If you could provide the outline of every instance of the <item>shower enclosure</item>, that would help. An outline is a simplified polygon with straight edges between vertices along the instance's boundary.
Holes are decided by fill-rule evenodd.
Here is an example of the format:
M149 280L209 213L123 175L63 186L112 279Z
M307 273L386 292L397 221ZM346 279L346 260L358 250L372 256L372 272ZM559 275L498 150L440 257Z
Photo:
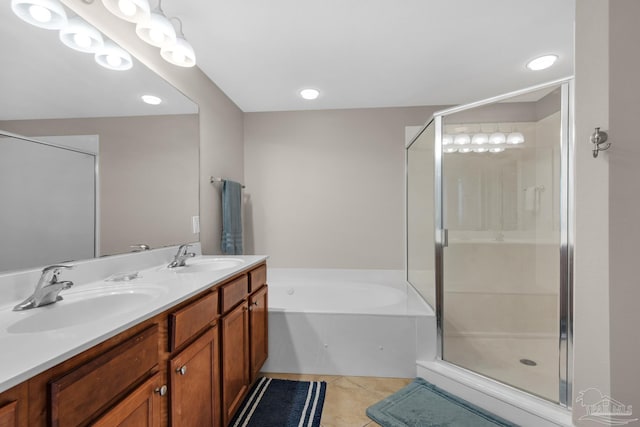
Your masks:
M571 281L570 188L571 156L570 80L564 80L436 113L407 146L407 279L436 310L438 330L438 356L444 361L564 406L570 406L571 384Z

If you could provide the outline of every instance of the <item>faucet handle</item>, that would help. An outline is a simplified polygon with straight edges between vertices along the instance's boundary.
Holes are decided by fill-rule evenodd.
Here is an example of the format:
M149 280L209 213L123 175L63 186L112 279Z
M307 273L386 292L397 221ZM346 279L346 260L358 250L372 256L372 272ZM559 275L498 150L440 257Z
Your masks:
M60 264L56 265L53 265L46 267L42 270L42 277L46 277L49 273L52 276L51 281L56 281L61 269L73 269L74 267L73 265L69 265Z

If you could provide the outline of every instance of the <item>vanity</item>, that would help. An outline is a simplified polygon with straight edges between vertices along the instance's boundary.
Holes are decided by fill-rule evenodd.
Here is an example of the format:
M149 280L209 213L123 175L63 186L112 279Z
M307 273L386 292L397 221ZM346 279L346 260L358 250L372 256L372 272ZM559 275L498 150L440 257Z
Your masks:
M142 254L132 254L82 262L77 267L76 277L85 277L122 266L122 258L143 259L148 267L139 271L139 276L125 281L101 280L77 285L61 294L64 299L52 305L15 313L5 306L0 307L0 340L0 427L45 426L112 426L121 425L144 426L227 426L241 404L267 357L267 300L268 294L266 256L213 257L198 256L186 262L188 266L168 269L165 262L174 247ZM69 310L75 319L66 321L63 310ZM125 302L128 297L140 302L129 307ZM111 304L112 308L103 312L101 306ZM89 306L84 314L76 307Z

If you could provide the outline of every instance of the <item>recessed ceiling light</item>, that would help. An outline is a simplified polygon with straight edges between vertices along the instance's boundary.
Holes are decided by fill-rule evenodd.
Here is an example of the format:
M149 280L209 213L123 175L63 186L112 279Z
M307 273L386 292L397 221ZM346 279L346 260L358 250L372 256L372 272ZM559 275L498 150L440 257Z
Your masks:
M158 105L162 102L161 98L158 97L153 95L144 95L140 97L146 103L152 105Z
M533 71L537 71L546 69L552 66L556 61L558 59L558 55L546 55L534 59L528 62L526 66L529 69Z
M300 91L300 96L305 99L308 100L312 100L317 99L320 93L318 90L309 88L310 89L304 89Z

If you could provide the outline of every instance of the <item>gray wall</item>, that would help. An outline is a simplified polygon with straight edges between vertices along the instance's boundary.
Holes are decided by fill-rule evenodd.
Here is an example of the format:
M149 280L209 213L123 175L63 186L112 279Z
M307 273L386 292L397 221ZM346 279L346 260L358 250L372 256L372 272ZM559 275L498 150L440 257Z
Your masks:
M640 16L640 2L636 0L616 0L610 2L609 62L610 72L609 89L610 136L613 145L610 151L610 176L609 185L610 219L609 227L610 237L610 297L611 383L612 397L627 405L633 405L633 418L640 418L640 369L638 365L640 346L637 339L640 322L640 280L638 276L638 244L640 240L640 229L637 222L640 217L640 199L637 194L640 181L640 141L637 122L640 115L640 86L637 81L640 68L640 52L638 45L640 30L638 23Z
M404 162L405 126L424 124L436 107L397 108L308 111L298 112L246 113L245 118L245 173L249 202L247 212L247 250L270 254L270 265L275 267L404 269L404 188L405 166Z

